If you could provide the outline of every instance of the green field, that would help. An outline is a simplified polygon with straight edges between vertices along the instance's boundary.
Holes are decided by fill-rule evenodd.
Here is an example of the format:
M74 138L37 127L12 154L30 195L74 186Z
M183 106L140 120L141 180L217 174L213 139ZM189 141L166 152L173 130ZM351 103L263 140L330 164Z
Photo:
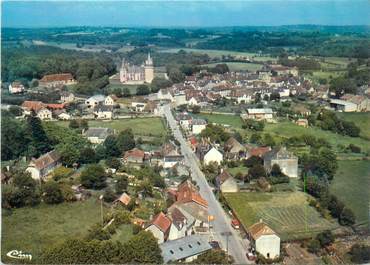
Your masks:
M263 62L264 61L276 61L277 59L273 57L271 57L267 55L263 55L261 56L255 53L246 52L242 52L223 50L214 50L202 49L182 48L169 48L171 49L166 49L158 50L161 52L176 53L181 50L183 50L187 52L191 52L198 53L206 54L212 58L220 57L223 55L228 56L226 55L237 56L247 56L254 60Z
M105 88L110 92L108 93L113 93L116 88L121 89L123 92L123 89L127 88L130 92L131 95L135 95L138 85L129 85L121 84L113 82L112 82Z
M241 128L242 126L242 121L239 115L234 115L216 114L210 114L202 113L200 114L194 115L200 118L206 119L209 123L215 123L223 125L229 125L235 128Z
M217 64L224 63L228 65L230 71L251 71L253 72L261 69L263 65L262 64L252 63L233 62L221 62L217 63L214 63L201 65L204 66L213 67L217 65Z
M298 192L283 192L263 193L251 192L229 193L224 195L229 205L233 210L245 228L247 228L261 219L277 232L283 241L306 238L308 238L315 234L327 229L335 229L340 226L334 221L329 221L325 219L313 208L308 205L307 199L308 195Z
M81 238L87 234L89 227L94 224L100 221L100 202L94 197L82 202L64 203L57 205L51 205L41 204L33 208L27 207L13 210L11 215L6 215L3 210L2 219L2 261L5 263L15 262L5 256L8 251L13 250L20 250L32 254L33 260L37 262L43 249L56 242L72 237L76 237Z
M166 130L165 126L161 118L152 117L150 118L138 118L126 119L107 121L102 121L92 120L88 122L89 127L104 127L113 129L118 131L122 131L126 129L131 128L136 136L138 135L147 136L157 136L157 137L165 135ZM70 123L67 121L57 121L56 124L67 127Z
M242 166L235 167L233 168L229 168L227 169L229 173L233 175L234 176L240 172L241 173L244 175L246 175L248 172L248 168L244 166L240 165Z
M291 122L281 122L273 124L270 123L265 125L264 132L270 133L277 136L286 137L298 136L300 135L307 134L312 135L316 137L325 139L335 147L338 145L342 145L347 146L351 143L361 147L365 151L370 151L370 141L364 139L359 137L353 137L345 136L334 133L330 131L325 131L318 128L314 127L305 128L297 125Z
M133 235L133 226L130 224L123 224L118 227L116 231L112 236L112 240L118 241L122 243L124 243L131 239Z
M369 139L370 141L370 112L366 112L360 113L352 112L354 113L338 113L339 117L340 117L348 121L353 121L361 130L360 136L366 139Z
M354 212L356 216L357 223L361 225L369 225L369 214L370 188L370 161L348 161L343 161L339 161L339 168L335 176L330 188L331 192L344 202L346 206L350 207Z

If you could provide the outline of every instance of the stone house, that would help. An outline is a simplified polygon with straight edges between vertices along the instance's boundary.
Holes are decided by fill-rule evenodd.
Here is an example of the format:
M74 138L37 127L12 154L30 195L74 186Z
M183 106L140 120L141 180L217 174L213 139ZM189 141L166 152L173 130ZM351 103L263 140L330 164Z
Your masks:
M145 229L145 231L150 231L158 241L159 245L160 244L166 241L169 235L171 226L172 224L171 220L162 212L161 212L155 216L149 223Z
M109 119L109 120L114 118L113 107L114 106L106 105L99 105L94 108L94 114L97 120L98 119Z
M221 169L221 173L216 177L216 185L220 192L221 191L223 193L238 192L239 190L239 188L235 179L234 178L227 170Z
M52 113L49 109L45 108L43 108L37 111L37 117L41 120L51 120L52 118Z
M69 103L74 101L75 99L75 97L73 93L65 91L64 91L62 92L61 93L61 97L60 101L64 103Z
M256 108L252 109L247 109L247 111L245 114L241 114L241 116L244 120L245 119L264 120L269 121L273 120L273 113L272 109L268 108Z
M53 150L43 155L36 159L32 159L27 168L26 171L31 173L31 177L34 179L38 180L42 180L55 169L60 166L61 166L61 162L60 160L61 158L59 154L56 150Z
M269 172L270 172L274 164L278 164L282 172L283 173L288 176L292 178L297 178L298 176L298 157L296 157L293 153L288 151L285 147L279 147L281 148L276 148L268 152L263 156L264 164L265 169Z
M114 132L112 129L108 128L101 128L95 127L91 127L84 131L83 134L91 143L96 144L100 144L104 142L108 136L113 134Z
M192 133L195 134L200 134L202 130L206 129L207 123L204 119L193 119L191 125L192 129Z
M50 88L58 86L69 85L75 84L77 82L76 81L70 73L64 73L60 74L52 74L43 76L43 78L39 80L39 86L47 87Z
M9 89L9 93L14 94L23 93L25 89L24 85L20 82L19 81L15 81L11 83L8 88Z
M233 137L231 137L225 142L224 146L225 158L228 159L239 159L243 157L245 157L246 148Z
M137 148L135 148L128 151L126 151L123 157L123 162L126 163L133 163L140 164L144 162L145 154L145 152Z
M85 106L86 104L88 108L94 108L99 105L103 105L105 101L105 96L103 95L95 95L85 100Z

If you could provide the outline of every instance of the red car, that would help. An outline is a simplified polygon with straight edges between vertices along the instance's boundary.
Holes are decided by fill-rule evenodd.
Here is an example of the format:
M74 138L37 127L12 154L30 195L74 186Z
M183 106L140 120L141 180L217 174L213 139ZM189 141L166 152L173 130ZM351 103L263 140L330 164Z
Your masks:
M239 229L240 227L240 222L236 219L232 219L231 224L234 229Z

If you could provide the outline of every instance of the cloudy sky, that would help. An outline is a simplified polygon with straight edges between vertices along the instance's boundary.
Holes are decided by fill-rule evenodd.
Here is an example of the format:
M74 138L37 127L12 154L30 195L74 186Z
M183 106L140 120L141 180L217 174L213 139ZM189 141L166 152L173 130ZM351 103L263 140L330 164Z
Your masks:
M228 26L263 25L268 26L296 24L348 25L370 25L370 0L329 0L325 1L313 0L275 0L213 1L175 1L170 1L34 1L2 1L2 27L31 27L66 26L155 26L159 27L180 26L200 27L205 26Z

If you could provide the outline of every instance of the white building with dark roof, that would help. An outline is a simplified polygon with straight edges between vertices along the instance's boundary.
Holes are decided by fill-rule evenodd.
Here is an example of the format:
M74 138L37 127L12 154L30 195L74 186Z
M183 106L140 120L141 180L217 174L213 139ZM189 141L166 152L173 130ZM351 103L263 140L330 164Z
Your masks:
M164 263L178 262L190 262L197 258L201 254L207 251L212 249L212 247L208 241L208 235L189 235L191 236L184 237L176 240L168 241L159 245L161 249Z
M101 128L95 127L91 127L88 129L83 133L86 138L92 143L95 144L99 144L103 143L108 136L114 133L112 129L108 128Z
M61 166L61 162L60 160L61 158L59 154L56 150L52 150L36 159L32 159L27 168L26 171L31 173L31 176L33 179L40 180L44 178L49 174L55 169L60 166Z

